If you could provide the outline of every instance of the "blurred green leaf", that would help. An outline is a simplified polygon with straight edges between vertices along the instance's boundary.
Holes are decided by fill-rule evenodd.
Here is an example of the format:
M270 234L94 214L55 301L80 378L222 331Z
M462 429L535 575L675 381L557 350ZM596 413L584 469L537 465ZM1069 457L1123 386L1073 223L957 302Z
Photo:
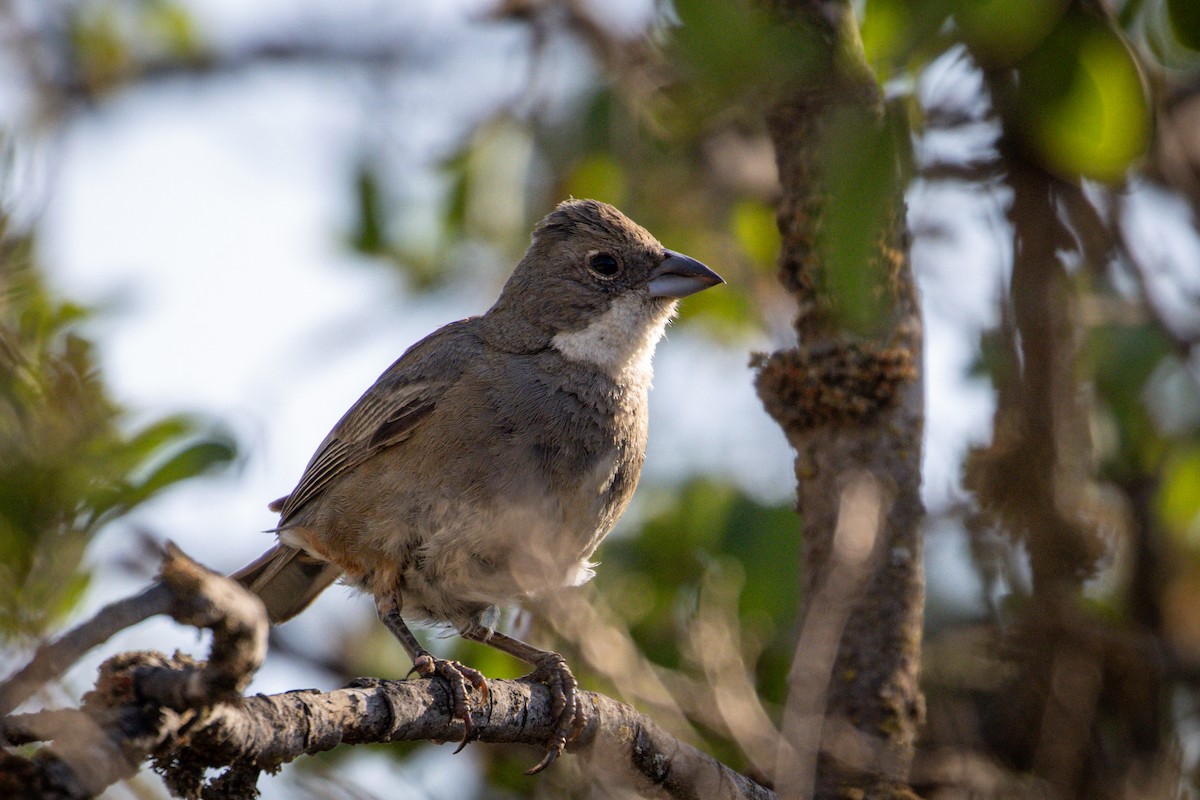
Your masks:
M1193 447L1174 454L1164 466L1157 501L1157 510L1166 529L1181 539L1193 549L1200 549L1200 448Z
M123 458L122 465L131 470L144 463L153 455L174 442L191 435L197 424L196 420L185 415L172 415L152 422L131 436L121 454Z
M0 640L42 633L71 610L86 585L88 574L81 561L88 543L102 525L180 481L231 461L234 451L230 438L216 432L202 433L202 423L179 415L155 421L132 433L125 431L123 410L109 398L97 368L91 343L74 329L87 312L77 306L56 301L41 284L30 242L0 241L0 634L0 636Z
M82 81L94 90L106 88L113 84L130 71L133 59L130 45L123 33L117 8L108 3L88 5L81 10L85 13L76 14L72 21L72 48L76 58Z
M205 48L190 11L185 5L171 0L94 0L71 5L68 16L76 79L94 93L99 94L136 77L147 65L168 61L194 61L203 56Z
M885 64L898 59L912 40L912 32L914 4L900 0L867 0L860 30L864 49L869 61L874 65Z
M944 32L947 18L954 9L957 0L925 0L915 3L910 0L867 0L860 28L864 51L881 82L886 82L899 68L903 68L917 51L925 51L927 59L933 59L947 48Z
M132 493L127 496L127 502L134 504L140 503L164 489L174 484L205 473L215 468L227 465L235 458L236 450L232 441L208 439L188 444L153 468L148 476L134 485Z
M610 155L600 152L586 153L568 176L565 184L571 196L579 198L591 198L620 207L625 205L628 196L627 179L624 171L620 164Z
M754 324L759 317L759 311L754 305L752 297L741 287L734 285L722 286L720 291L704 292L688 298L680 307L679 319L685 322L693 320L702 323L705 329L722 338L730 338L755 330Z
M485 244L506 257L523 250L528 243L526 196L533 145L528 125L503 112L480 123L468 141L441 162L440 175L446 187L443 201L434 214L410 212L409 217L421 221L419 226L409 225L403 232L392 256L417 289L427 289L443 285L455 277L464 265L459 257L459 249L466 244Z
M1172 351L1171 343L1159 327L1147 324L1138 326L1111 325L1094 328L1090 333L1086 352L1089 374L1093 375L1098 397L1111 416L1118 440L1107 466L1109 470L1129 475L1155 463L1161 454L1162 443L1146 410L1143 394L1151 374Z
M1166 0L1166 6L1172 31L1178 43L1192 50L1200 50L1200 3L1195 0Z
M819 40L808 31L794 24L782 24L757 4L732 0L725 2L709 2L705 0L676 0L674 6L682 23L672 39L675 62L680 64L690 79L689 85L698 113L720 111L727 114L730 107L740 105L784 81L796 80L816 62L815 54L820 50Z
M351 246L359 252L370 255L379 255L385 251L384 218L379 182L375 171L369 164L360 162L356 170L354 181L355 205L355 226L350 238Z
M752 263L766 271L774 271L781 246L781 239L775 217L775 210L763 202L748 200L739 200L733 207L731 221L732 232L737 242Z
M800 521L789 506L762 506L727 484L700 478L671 493L669 504L648 518L639 535L608 540L600 553L605 567L598 571L596 582L614 610L621 614L642 651L655 662L670 666L679 665L681 632L696 613L698 598L706 582L736 579L740 592L736 603L746 634L763 645L757 669L767 698L783 698L792 645L789 637L799 600Z
M525 207L525 189L533 156L533 143L528 124L509 114L500 114L490 119L476 130L467 151L467 179L470 190L465 199L464 218L465 234L473 239L498 243L504 251L518 241L522 250L529 240Z
M155 45L169 55L180 57L191 57L199 54L203 48L190 11L180 4L166 0L142 0L140 25L142 29Z
M1103 181L1117 181L1146 148L1150 131L1150 114L1139 71L1124 42L1101 21L1079 12L1066 15L1041 45L1017 65L1017 94L1011 120L1046 167L1068 177L1081 176Z
M991 65L1010 65L1027 55L1042 44L1063 15L1069 5L1068 0L955 0L957 21L968 44L974 53Z

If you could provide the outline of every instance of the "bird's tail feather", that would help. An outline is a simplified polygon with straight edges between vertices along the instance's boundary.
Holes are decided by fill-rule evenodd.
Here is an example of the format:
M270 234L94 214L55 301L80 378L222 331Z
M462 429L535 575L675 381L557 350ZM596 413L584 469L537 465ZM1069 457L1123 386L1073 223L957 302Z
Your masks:
M279 543L255 560L230 576L261 598L267 610L271 623L281 623L299 614L326 588L338 579L342 571L334 565L315 558L302 550Z

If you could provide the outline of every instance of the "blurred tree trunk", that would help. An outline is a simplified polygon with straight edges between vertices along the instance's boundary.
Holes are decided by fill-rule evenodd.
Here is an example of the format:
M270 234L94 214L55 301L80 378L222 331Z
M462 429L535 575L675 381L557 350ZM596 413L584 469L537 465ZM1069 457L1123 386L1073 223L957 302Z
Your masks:
M1161 655L1139 617L1155 618L1154 613L1131 614L1133 624L1113 625L1084 611L1084 583L1102 572L1115 533L1129 525L1123 505L1096 477L1092 438L1092 392L1079 365L1089 327L1079 308L1091 280L1106 269L1117 239L1093 209L1078 180L1052 173L1034 159L1016 130L1011 69L984 70L986 85L1005 125L998 147L1012 199L1007 213L1012 233L1012 273L998 353L997 401L992 442L970 453L965 480L985 514L1026 550L1029 569L1029 594L1016 610L1002 643L1014 666L1010 679L1000 684L983 733L1002 762L1034 774L1059 798L1127 797L1130 792L1154 796L1163 777L1172 773L1171 757L1159 749L1167 702ZM1152 515L1142 514L1142 526L1150 528Z
M807 720L822 731L809 735L815 746L816 770L810 784L788 787L786 776L777 776L781 797L812 791L813 797L911 797L907 781L917 730L925 713L918 683L924 590L922 562L920 475L923 412L920 313L910 264L898 138L892 135L877 83L865 60L848 3L799 0L775 4L788 23L812 27L824 49L814 68L784 94L767 115L782 186L777 219L783 239L779 277L798 302L797 347L757 359L759 395L796 450L797 500L804 527L802 624L808 629L831 611L815 599L840 561L839 508L847 483L865 472L882 485L891 498L860 585L845 593L845 622L827 680L823 718ZM789 707L805 687L794 664Z

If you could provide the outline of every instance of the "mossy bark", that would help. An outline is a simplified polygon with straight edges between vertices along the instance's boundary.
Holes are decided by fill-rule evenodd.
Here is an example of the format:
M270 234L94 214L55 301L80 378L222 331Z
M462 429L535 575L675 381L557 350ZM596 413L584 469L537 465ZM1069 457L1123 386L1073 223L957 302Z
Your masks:
M878 128L881 142L889 133L881 92L863 54L851 10L843 2L794 2L774 4L786 23L810 26L824 46L824 67L807 75L785 91L767 115L782 186L777 218L782 236L779 279L797 300L796 347L756 359L758 393L796 451L797 500L803 523L804 617L833 562L841 492L850 476L865 471L887 488L891 500L863 586L855 593L830 675L813 792L815 797L911 797L906 780L924 707L918 683L924 596L921 527L924 511L920 497L923 410L921 321L909 255L901 170L902 147L893 147L883 169L869 177L882 182L883 213L863 224L873 226L864 270L880 312L869 329L847 327L829 273L832 251L843 244L831 237L827 224L832 196L856 187L831 186L826 167L838 148L853 145L836 136L837 125L849 117ZM834 730L852 731L857 758L834 740Z

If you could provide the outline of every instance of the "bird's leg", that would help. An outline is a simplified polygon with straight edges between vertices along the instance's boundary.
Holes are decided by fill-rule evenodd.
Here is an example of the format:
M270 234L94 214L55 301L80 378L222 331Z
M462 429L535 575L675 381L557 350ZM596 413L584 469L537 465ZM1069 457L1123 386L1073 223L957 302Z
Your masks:
M534 666L534 671L527 677L547 685L552 695L555 732L547 743L547 753L540 762L525 773L531 775L540 772L552 763L582 728L584 721L582 706L579 702L577 681L561 655L555 652L538 649L526 643L498 632L492 632L480 626L475 626L461 632L462 637L489 645Z
M486 705L489 693L485 677L479 671L452 660L437 658L424 649L401 617L402 600L394 594L376 599L377 614L384 625L400 643L412 660L413 667L409 674L415 672L423 677L441 676L449 685L451 696L451 709L453 718L461 720L464 725L464 734L455 753L460 752L469 740L472 732L471 705L468 693L468 683L478 691Z

